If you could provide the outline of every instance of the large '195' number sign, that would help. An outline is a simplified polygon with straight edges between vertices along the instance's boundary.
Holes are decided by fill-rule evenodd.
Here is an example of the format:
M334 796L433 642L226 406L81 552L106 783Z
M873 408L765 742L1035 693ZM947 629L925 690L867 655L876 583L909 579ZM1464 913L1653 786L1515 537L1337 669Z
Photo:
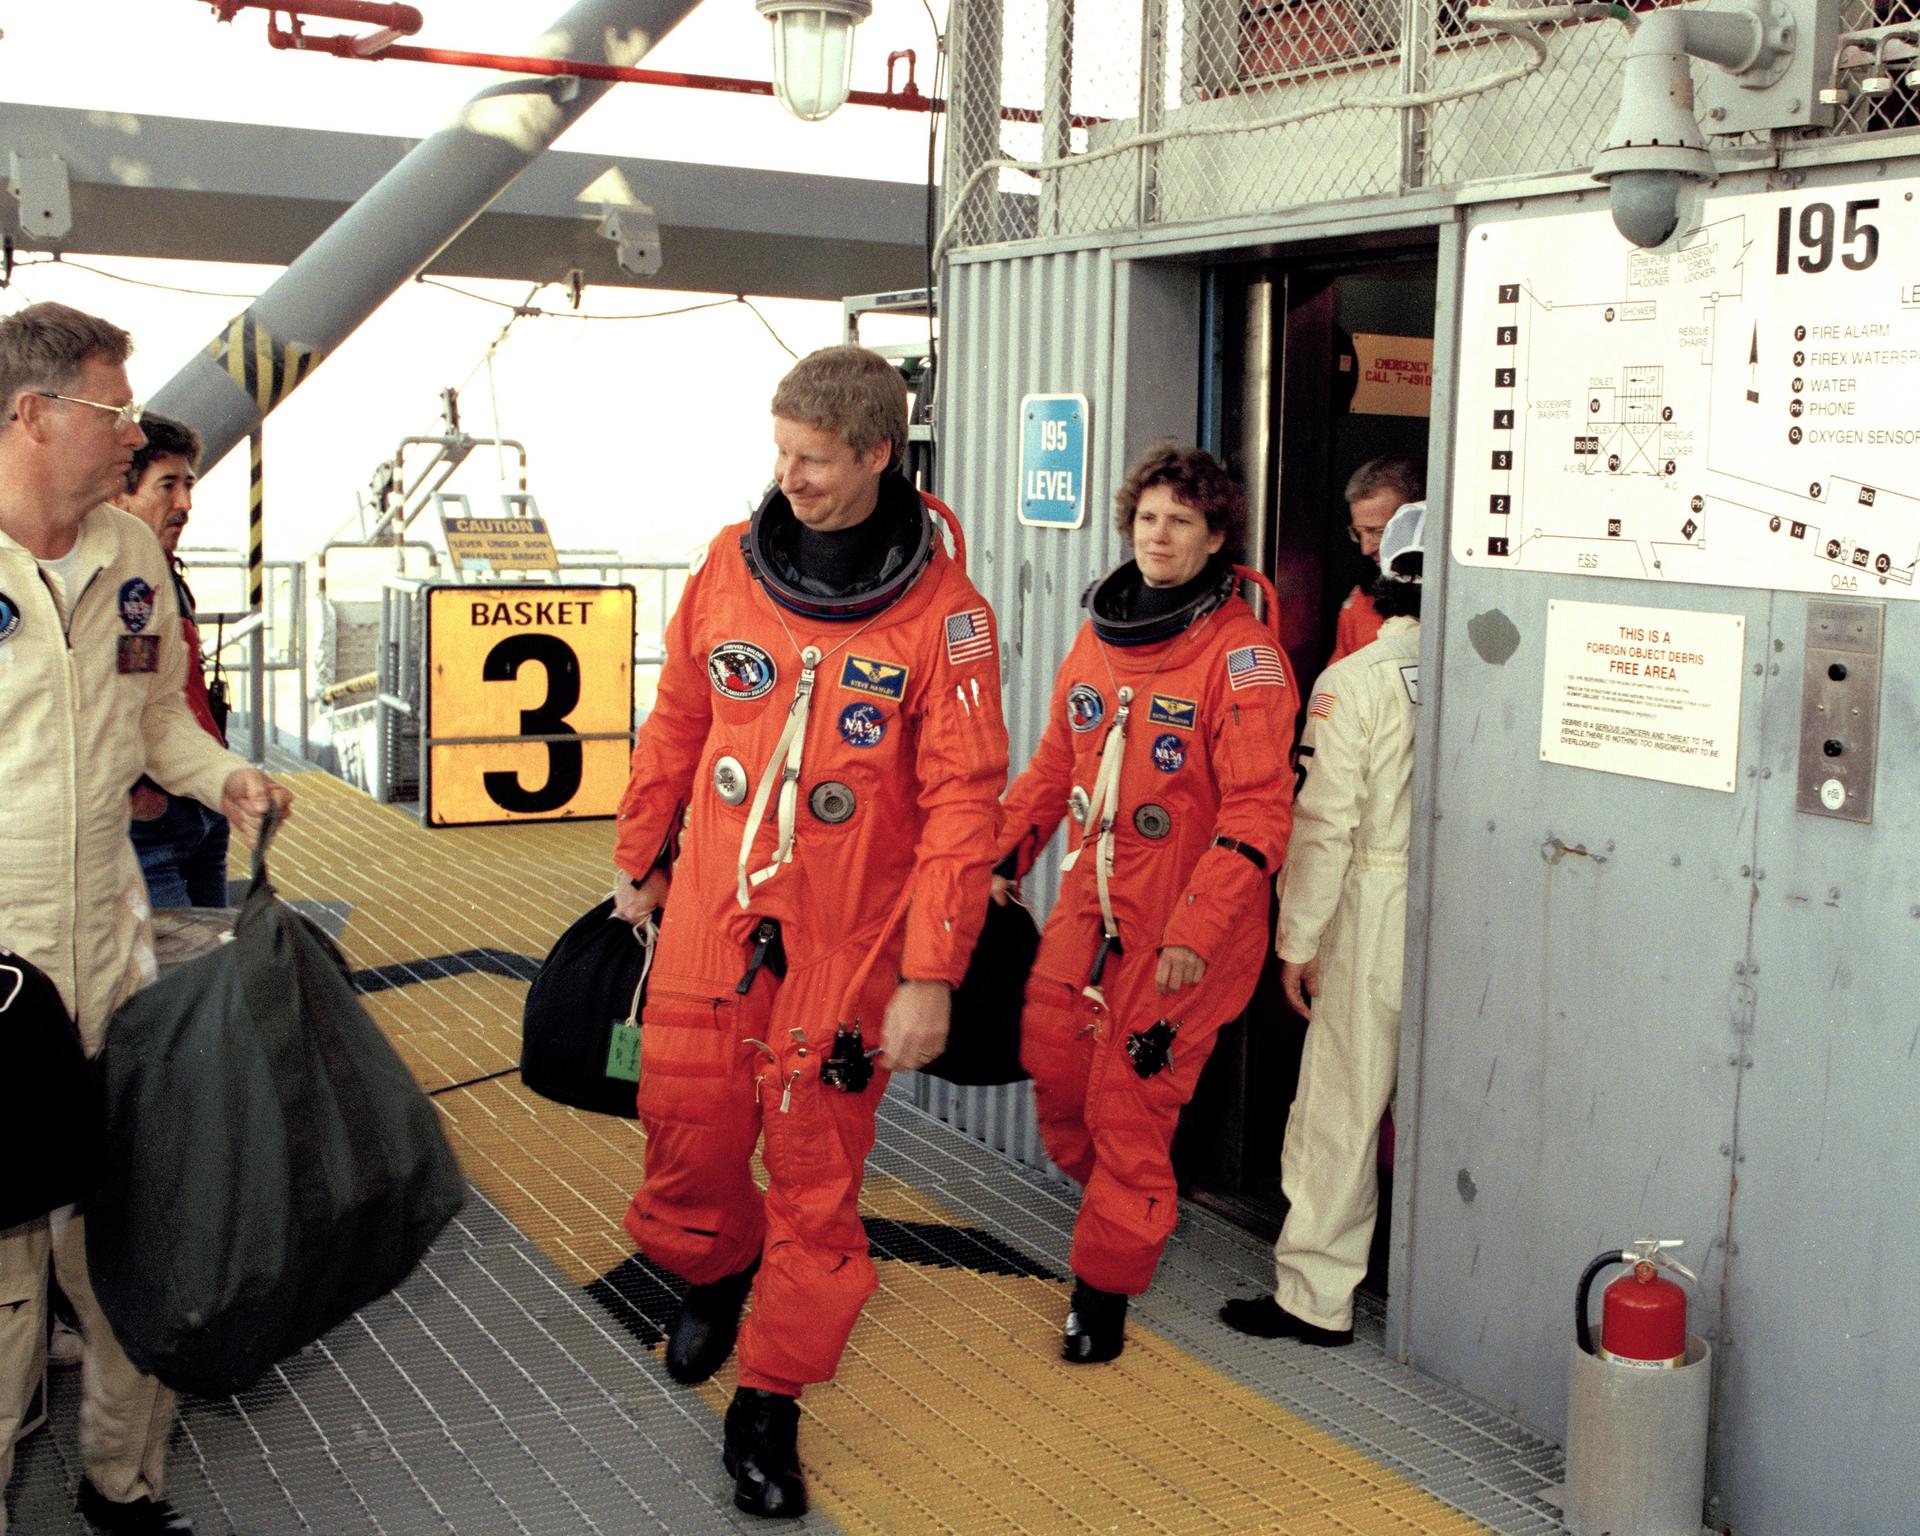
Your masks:
M635 605L632 587L493 586L429 588L427 595L427 822L437 826L612 816L626 785L631 742Z

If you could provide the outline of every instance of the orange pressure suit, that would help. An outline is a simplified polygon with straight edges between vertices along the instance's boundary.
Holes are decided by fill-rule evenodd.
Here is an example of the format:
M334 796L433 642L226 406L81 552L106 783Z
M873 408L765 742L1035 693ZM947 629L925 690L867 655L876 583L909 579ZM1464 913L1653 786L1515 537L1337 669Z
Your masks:
M1328 665L1360 650L1378 638L1383 621L1368 591L1360 585L1355 585L1338 612L1335 647L1329 659Z
M1008 759L991 614L961 565L946 555L929 508L901 476L886 475L876 515L903 518L920 531L920 569L895 576L883 607L860 601L841 613L777 578L757 537L777 491L752 522L723 530L691 577L668 630L657 704L640 730L620 819L616 864L639 877L678 850L645 1005L638 1105L646 1136L644 1179L625 1224L648 1258L701 1285L761 1264L739 1346L740 1386L797 1395L804 1384L830 1379L876 1276L856 1205L885 1072L854 1092L821 1081L840 1024L858 1026L870 1050L901 979L960 982L983 921ZM749 1162L763 1130L768 1189L763 1201Z
M1272 632L1234 592L1236 568L1222 567L1176 633L1155 639L1151 627L1102 622L1102 593L1138 574L1130 561L1089 593L1090 612L1057 676L1043 739L1007 797L1000 872L1017 876L1029 870L1064 815L1079 826L1027 990L1022 1025L1022 1062L1033 1078L1040 1124L1051 1159L1085 1188L1070 1260L1076 1277L1103 1291L1133 1295L1145 1292L1177 1219L1177 1190L1169 1156L1174 1130L1222 1025L1243 1011L1257 981L1270 938L1268 896L1289 839L1292 779L1286 767L1297 705L1290 667ZM1163 995L1154 986L1159 950L1190 947L1207 965L1198 984ZM1149 1076L1138 1076L1127 1043L1162 1019L1176 1027L1168 1065Z

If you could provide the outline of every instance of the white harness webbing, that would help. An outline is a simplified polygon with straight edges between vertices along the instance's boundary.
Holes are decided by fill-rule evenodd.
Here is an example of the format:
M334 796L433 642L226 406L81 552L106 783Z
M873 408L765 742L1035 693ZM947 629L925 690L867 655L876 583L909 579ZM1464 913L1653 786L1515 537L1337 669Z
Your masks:
M792 856L797 810L798 787L816 669L822 658L818 647L808 646L801 653L802 669L785 726L760 778L749 812L738 859L737 899L743 911L749 906L752 888L772 877ZM776 817L778 837L771 864L750 873L748 867L755 838L764 821L777 770L779 787Z
M1103 743L1100 765L1092 792L1088 817L1089 835L1063 860L1062 873L1072 868L1091 836L1097 836L1096 857L1096 885L1102 914L1104 936L1111 941L1119 936L1109 893L1114 857L1113 829L1120 809L1120 783L1126 733L1133 690L1124 686L1118 689L1118 704L1114 720ZM1098 834L1091 831L1097 818Z

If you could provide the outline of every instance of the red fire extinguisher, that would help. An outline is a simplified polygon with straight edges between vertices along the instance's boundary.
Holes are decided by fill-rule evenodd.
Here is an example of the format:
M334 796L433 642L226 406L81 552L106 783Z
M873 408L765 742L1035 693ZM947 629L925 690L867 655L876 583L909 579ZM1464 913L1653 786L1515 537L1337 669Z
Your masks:
M1576 1335L1580 1348L1587 1354L1628 1366L1672 1368L1685 1364L1687 1345L1687 1297L1681 1286L1657 1272L1666 1268L1697 1284L1697 1276L1664 1251L1682 1246L1684 1240L1643 1239L1629 1247L1600 1254L1587 1266L1578 1283L1576 1299ZM1590 1290L1595 1279L1605 1268L1622 1263L1632 1266L1627 1274L1615 1279L1604 1291L1601 1339L1596 1349L1590 1330Z

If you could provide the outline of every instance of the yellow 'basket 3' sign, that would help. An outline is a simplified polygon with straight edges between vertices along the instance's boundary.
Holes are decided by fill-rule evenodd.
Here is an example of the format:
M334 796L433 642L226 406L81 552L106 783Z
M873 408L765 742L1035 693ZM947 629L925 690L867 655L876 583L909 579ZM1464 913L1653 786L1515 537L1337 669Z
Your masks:
M627 782L632 733L635 598L632 586L569 587L491 584L427 589L426 812L428 825L440 826L613 816Z

